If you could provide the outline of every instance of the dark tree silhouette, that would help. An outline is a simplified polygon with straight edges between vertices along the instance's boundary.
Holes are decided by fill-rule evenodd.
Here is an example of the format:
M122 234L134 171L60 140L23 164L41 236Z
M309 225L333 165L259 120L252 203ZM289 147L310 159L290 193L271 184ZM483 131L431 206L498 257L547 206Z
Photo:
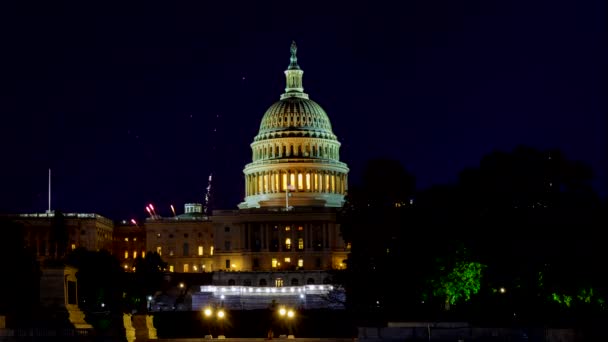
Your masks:
M0 229L2 232L2 237L0 240L0 268L5 276L0 283L0 291L3 295L0 301L0 314L7 314L11 317L31 317L39 303L39 295L40 269L34 253L30 248L26 246L24 239L24 227L20 224L5 218L0 218Z
M386 287L387 282L381 280L391 275L394 264L391 260L400 252L403 235L403 219L414 192L414 178L399 162L389 159L375 159L368 162L364 170L362 183L351 187L347 196L346 203L340 215L342 233L345 239L352 247L347 261L348 267L344 275L344 284L347 294L347 307L363 320L381 318L380 314L384 314L391 305L389 292Z
M147 307L147 296L154 296L156 291L161 289L163 282L163 277L166 271L167 263L163 261L160 255L155 252L147 252L145 258L137 258L135 264L135 272L127 273L127 284L125 310L130 311L135 310L139 312L147 312Z
M96 251L90 251L84 248L77 248L66 256L65 264L77 267L78 292L79 296L79 306L85 311L121 311L121 300L123 288L120 280L123 279L123 271L118 260L106 250Z

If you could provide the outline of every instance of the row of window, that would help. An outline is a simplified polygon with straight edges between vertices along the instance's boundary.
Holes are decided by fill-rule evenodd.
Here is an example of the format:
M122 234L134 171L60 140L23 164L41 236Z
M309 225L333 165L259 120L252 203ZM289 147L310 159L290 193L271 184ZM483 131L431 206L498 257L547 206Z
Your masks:
M184 233L183 236L185 238L189 238L189 234L188 233ZM160 233L156 233L157 238L161 238L162 236L162 234ZM171 233L167 236L170 238L174 238L174 234ZM198 235L199 238L202 238L203 236L203 234L199 232ZM210 237L213 238L213 234L210 234ZM226 227L228 230L225 231L229 231L229 228L230 227ZM126 239L125 237L125 241L128 241L127 237Z
M183 256L190 256L189 249L189 245L188 243L184 243L182 247ZM204 248L201 244L198 247L198 256L204 256ZM162 256L162 246L157 246L156 248L156 252L160 255ZM211 257L214 253L214 247L210 245L209 250L209 254ZM173 256L175 252L171 249L169 249L169 256Z

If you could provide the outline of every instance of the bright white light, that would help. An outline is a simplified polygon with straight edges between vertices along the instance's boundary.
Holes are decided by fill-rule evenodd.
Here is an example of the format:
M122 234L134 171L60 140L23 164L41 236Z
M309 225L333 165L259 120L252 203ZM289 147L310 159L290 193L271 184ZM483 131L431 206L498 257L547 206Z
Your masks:
M206 317L210 317L212 315L213 311L212 312L211 308L205 308L204 310L204 314Z
M217 317L221 319L225 317L225 312L223 310L219 310L217 313Z
M293 310L289 310L287 313L287 315L289 318L293 318L295 314Z
M290 292L294 292L296 290L293 288L294 287L290 288Z
M502 287L499 289L500 293L505 293L506 291L507 290L503 287Z
M223 300L224 298L225 300L225 296L222 294L220 298Z
M276 292L276 288L272 288L271 291L271 292L275 293Z
M279 310L279 314L282 316L284 316L286 313L287 312L285 308L280 308Z
M304 294L300 294L300 298L303 299L304 299L305 295L304 297Z
M286 290L287 289L283 288L281 290L282 293L286 292Z

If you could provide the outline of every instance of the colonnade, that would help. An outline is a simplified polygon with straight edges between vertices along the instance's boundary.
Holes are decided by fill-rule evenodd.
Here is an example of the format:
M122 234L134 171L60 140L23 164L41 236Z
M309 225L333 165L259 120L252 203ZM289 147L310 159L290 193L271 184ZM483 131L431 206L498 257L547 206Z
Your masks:
M347 188L347 178L346 174L335 171L311 170L274 170L270 171L262 171L246 175L246 196L270 193L285 192L290 184L294 188L289 191L300 192L310 192L329 193L344 194Z

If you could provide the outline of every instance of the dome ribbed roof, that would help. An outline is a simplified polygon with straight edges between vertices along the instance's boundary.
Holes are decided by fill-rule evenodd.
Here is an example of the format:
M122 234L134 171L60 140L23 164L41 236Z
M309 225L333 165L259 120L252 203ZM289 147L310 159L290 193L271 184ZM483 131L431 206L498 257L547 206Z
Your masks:
M300 97L289 97L276 102L267 110L262 119L258 135L255 140L267 138L267 134L277 133L287 131L298 131L311 134L304 134L304 136L316 136L331 139L335 139L329 118L321 106L312 100Z

